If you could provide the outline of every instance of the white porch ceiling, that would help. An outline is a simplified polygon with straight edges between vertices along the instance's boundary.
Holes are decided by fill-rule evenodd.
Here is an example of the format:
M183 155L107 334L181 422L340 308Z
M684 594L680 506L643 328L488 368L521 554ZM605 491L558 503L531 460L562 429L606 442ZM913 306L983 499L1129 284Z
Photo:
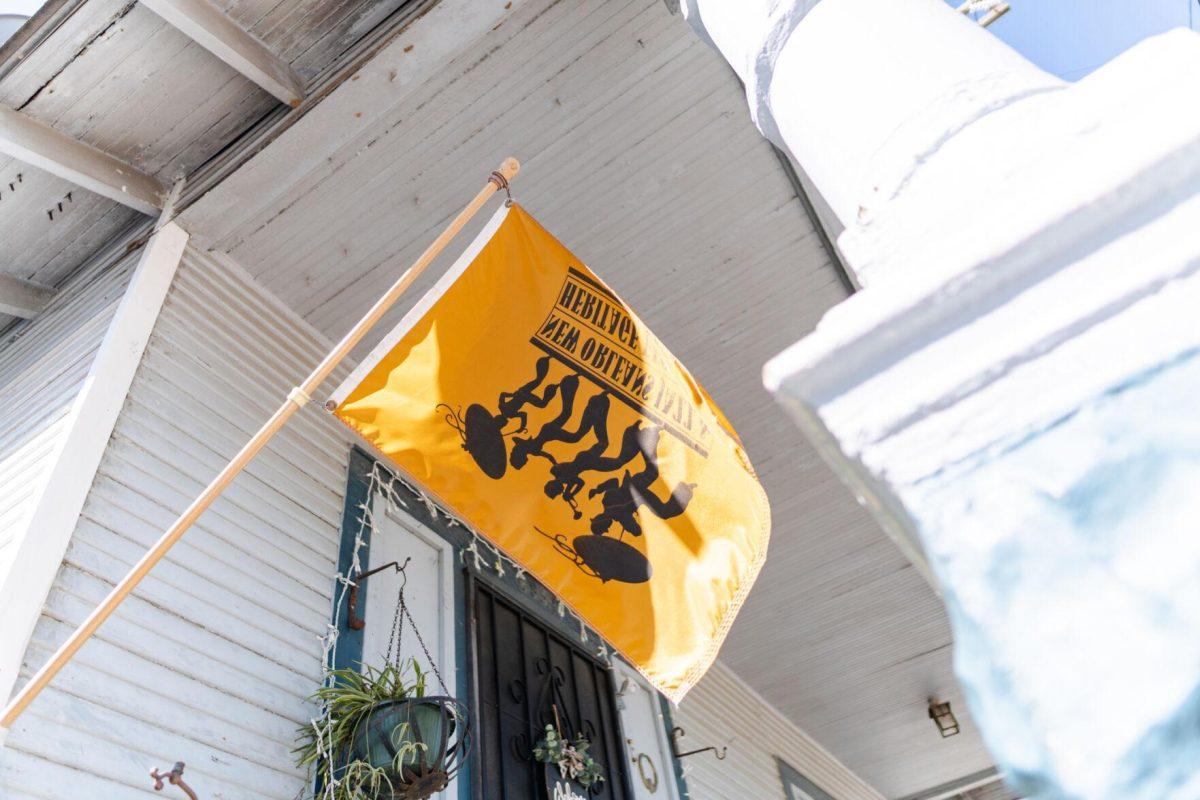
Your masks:
M279 108L276 100L135 0L66 0L74 10L28 57L0 65L0 104L92 146L170 184L177 176L190 174L223 151L262 118ZM146 219L136 212L18 161L0 155L0 273L56 287L121 231ZM268 46L305 79L311 79L408 0L215 0L216 4ZM0 313L0 331L14 319Z
M737 83L722 62L657 0L525 0L501 24L478 39L453 41L454 57L437 59L422 81L367 75L351 101L332 98L324 119L288 132L290 155L281 156L282 138L230 180L183 214L183 223L211 248L228 254L325 333L338 337L446 223L504 155L517 155L525 166L513 190L520 200L629 302L710 390L740 431L771 496L775 525L768 563L721 656L743 679L888 797L902 797L987 768L991 765L951 673L951 632L940 603L925 582L825 466L760 385L761 364L810 330L824 311L845 296L840 281L772 152L751 125ZM455 38L453 29L438 31L437 8L407 34L415 59ZM951 700L965 732L943 741L925 714L929 697ZM377 337L404 311L401 307L379 327Z

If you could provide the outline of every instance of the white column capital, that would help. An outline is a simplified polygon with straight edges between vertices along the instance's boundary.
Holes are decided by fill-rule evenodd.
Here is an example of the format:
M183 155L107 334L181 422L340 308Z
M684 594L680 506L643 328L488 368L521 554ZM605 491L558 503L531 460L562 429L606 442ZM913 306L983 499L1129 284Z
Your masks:
M845 226L854 225L861 207L873 201L875 176L905 171L907 160L938 144L938 137L967 124L982 115L1033 94L1063 87L1062 81L1038 69L982 28L937 0L687 0L682 9L689 22L725 56L745 84L750 111L763 133L795 158Z
M1042 81L1024 69L977 73L956 87L935 79L899 99L876 137L843 126L870 123L868 109L833 111L825 124L846 134L842 153L803 132L792 148L819 186L848 187L844 174L825 178L806 154L842 174L881 139L859 174L867 178L856 205L838 244L866 288L826 314L814 333L766 365L764 376L839 473L860 492L888 530L926 558L943 592L955 631L957 669L990 749L1020 789L1039 795L1118 800L1189 800L1199 795L1200 630L1200 415L1200 107L1190 100L1200 79L1200 35L1178 30L1142 43L1074 85ZM779 69L825 9L840 15L856 7L918 4L923 0L825 0L794 33ZM804 90L789 111L773 102L782 131L801 131L814 92ZM847 45L865 74L886 74L889 56L858 44ZM969 35L924 44L953 51ZM854 107L863 95L845 94L841 102Z

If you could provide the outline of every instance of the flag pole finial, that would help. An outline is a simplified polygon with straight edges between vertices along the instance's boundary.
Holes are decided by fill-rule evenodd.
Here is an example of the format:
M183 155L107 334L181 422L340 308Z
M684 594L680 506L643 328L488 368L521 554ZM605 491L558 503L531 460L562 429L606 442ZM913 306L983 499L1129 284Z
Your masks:
M508 180L511 180L517 176L521 166L518 160L513 157L507 157L502 163L498 171Z

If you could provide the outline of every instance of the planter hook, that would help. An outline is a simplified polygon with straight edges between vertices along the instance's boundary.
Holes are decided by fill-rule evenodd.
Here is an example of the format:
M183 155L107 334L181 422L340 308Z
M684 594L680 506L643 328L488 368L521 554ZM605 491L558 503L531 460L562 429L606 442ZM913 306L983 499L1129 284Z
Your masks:
M348 627L353 630L362 630L365 626L365 620L357 614L358 603L358 596L361 583L367 578L386 569L394 567L396 572L402 575L401 592L406 585L407 581L406 568L411 560L409 556L402 565L397 560L365 572L361 571L350 580L350 586L348 598Z
M718 751L718 747L712 746L681 753L678 750L678 740L686 735L685 730L681 727L674 727L670 734L672 749L672 753L676 759L680 759L690 756L712 751L715 756L718 760L725 760L727 753L727 747L723 747Z

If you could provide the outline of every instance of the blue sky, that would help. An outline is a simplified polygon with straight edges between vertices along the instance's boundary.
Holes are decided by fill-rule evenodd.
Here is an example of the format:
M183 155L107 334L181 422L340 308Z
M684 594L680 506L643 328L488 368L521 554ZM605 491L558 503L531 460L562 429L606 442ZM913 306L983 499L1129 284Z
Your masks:
M988 28L1039 66L1068 80L1077 80L1144 38L1177 27L1200 27L1200 7L1197 0L1008 0L1013 10ZM951 0L951 6L960 4Z

